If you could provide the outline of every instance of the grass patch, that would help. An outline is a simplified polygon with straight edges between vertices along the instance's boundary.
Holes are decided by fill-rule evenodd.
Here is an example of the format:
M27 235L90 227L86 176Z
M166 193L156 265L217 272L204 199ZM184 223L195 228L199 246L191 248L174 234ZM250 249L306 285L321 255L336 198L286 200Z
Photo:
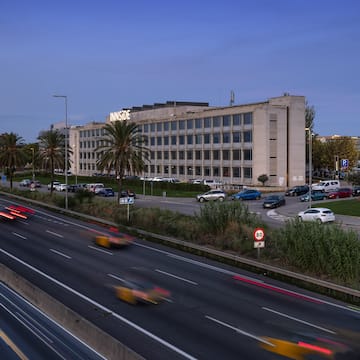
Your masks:
M356 198L356 199L337 201L329 202L326 203L326 208L327 208L331 209L335 214L343 215L354 216L360 217L360 198Z

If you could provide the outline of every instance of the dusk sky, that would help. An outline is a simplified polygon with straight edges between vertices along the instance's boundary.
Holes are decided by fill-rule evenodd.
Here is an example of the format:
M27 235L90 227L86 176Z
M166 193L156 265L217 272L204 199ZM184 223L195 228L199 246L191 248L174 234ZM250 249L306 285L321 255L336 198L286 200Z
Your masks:
M2 0L0 4L0 132L15 132L29 142L36 140L39 131L49 129L51 124L64 120L65 108L63 99L52 97L56 94L68 96L68 124L82 125L92 121L102 122L109 113L126 108L170 100L209 102L209 106L228 106L232 89L235 94L235 105L264 101L287 92L293 95L303 95L316 110L315 132L324 135L338 134L360 136L360 0L191 0L173 1L77 0L46 1L36 0Z

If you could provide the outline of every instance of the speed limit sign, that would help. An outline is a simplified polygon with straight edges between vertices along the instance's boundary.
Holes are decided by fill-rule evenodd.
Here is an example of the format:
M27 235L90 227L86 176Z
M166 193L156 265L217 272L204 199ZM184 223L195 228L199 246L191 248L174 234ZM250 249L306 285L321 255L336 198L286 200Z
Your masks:
M253 235L254 237L254 248L261 248L265 247L265 240L264 242L265 233L263 229L261 228L256 228L254 231Z

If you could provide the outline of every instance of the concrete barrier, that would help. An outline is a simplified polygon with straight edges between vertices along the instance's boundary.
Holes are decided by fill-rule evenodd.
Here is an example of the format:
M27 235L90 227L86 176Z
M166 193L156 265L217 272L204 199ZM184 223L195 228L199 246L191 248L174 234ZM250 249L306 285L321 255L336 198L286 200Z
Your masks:
M143 358L105 332L40 289L32 284L4 265L0 263L0 281L1 281L20 294L31 303L40 309L50 317L100 354L107 359L112 360L143 360Z

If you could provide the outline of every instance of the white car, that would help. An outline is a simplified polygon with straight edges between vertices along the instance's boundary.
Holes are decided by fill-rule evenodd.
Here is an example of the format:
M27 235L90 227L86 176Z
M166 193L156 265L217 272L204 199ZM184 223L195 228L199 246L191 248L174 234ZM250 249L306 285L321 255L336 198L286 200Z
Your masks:
M66 189L67 185L65 184L56 184L55 186L54 184L54 189L57 191L66 191Z
M298 213L298 218L302 221L315 221L319 223L334 222L335 220L335 215L332 210L331 210L327 208L309 208L308 210L302 211Z
M55 191L55 186L58 185L60 185L60 182L58 181L53 181L53 188ZM50 182L47 186L49 191L51 188L51 183Z

